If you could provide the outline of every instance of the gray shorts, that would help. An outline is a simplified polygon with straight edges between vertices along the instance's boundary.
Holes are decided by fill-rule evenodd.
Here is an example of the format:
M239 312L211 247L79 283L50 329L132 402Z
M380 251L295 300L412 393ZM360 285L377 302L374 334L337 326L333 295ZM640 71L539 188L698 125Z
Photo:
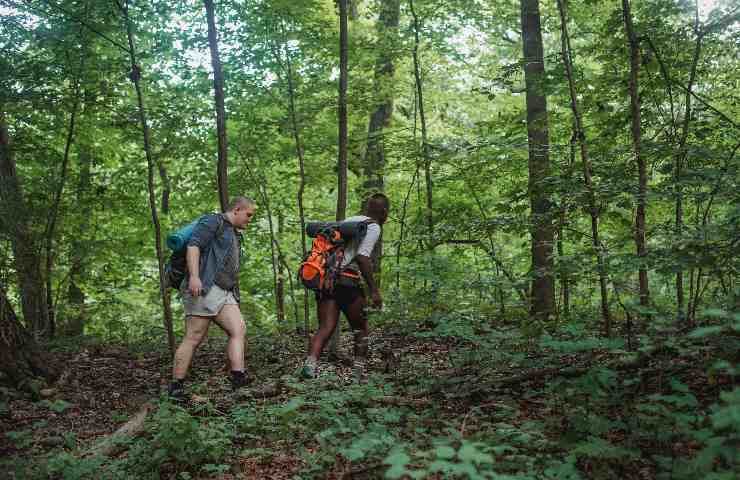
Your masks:
M207 294L193 297L190 292L186 289L181 290L182 301L186 316L214 317L219 314L224 305L239 305L231 291L226 291L214 284L209 290Z

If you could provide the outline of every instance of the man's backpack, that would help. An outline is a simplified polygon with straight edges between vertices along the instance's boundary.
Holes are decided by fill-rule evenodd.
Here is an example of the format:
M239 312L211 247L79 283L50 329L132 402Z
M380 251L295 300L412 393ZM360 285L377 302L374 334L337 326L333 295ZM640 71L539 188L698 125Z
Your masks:
M203 215L190 223L168 235L166 241L167 247L173 251L165 265L165 289L172 288L179 289L188 271L186 257L187 245L198 222L207 215ZM216 236L220 236L223 232L224 226L223 220L221 220L217 229Z
M298 277L307 289L319 292L332 293L337 284L359 285L360 273L351 269L341 269L344 258L344 250L347 242L353 239L362 240L366 234L368 224L376 222L369 220L364 221L340 222L311 222L307 224L306 231L309 237L314 237L311 250L301 264L298 271Z

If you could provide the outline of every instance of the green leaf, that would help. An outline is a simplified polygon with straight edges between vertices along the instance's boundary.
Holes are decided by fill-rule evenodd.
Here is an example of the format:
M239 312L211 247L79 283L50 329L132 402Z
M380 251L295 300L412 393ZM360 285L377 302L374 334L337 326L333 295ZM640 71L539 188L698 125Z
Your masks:
M460 461L468 463L482 464L487 463L492 464L494 461L493 457L489 454L482 451L478 447L482 445L480 443L464 442L457 454Z
M436 457L442 459L450 459L454 458L456 453L455 449L447 445L442 445L435 448L434 452Z
M717 334L726 329L721 326L709 326L707 327L700 327L694 330L687 335L690 338L698 339Z

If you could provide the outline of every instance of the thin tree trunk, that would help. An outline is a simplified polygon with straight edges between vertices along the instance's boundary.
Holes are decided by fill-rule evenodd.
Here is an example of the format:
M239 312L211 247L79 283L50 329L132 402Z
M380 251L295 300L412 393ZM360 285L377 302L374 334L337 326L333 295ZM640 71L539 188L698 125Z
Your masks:
M49 215L44 235L45 241L45 253L46 261L45 268L46 290L46 302L48 314L48 323L45 334L48 338L53 338L56 332L55 308L53 298L52 277L54 254L53 246L55 230L63 192L67 178L70 150L74 140L76 119L80 101L80 94L81 78L84 66L84 55L80 60L78 75L75 80L73 92L74 98L71 112L65 145L61 169L59 183Z
M637 204L635 238L637 254L640 262L638 271L639 279L639 297L640 305L644 308L649 307L650 299L647 267L646 220L647 194L647 166L641 152L641 121L640 102L638 86L640 61L639 42L635 33L629 0L622 0L624 23L630 51L630 71L629 88L631 103L631 126L634 154L638 169L638 175L639 179Z
M406 218L408 201L419 174L418 163L407 192L404 198L401 210L401 214L399 220L400 227L399 228L399 238L396 245L396 290L400 292L400 262L402 247L405 237Z
M276 292L277 312L277 319L279 323L285 323L285 269L282 263L278 262L278 268ZM277 237L282 238L284 227L284 216L281 209L277 211L278 223Z
M140 84L141 70L137 62L131 20L129 16L129 2L125 0L123 7L123 13L129 47L129 54L131 66L130 79L134 85L137 97L138 111L143 137L143 144L148 167L148 197L154 229L154 238L155 248L158 264L160 294L163 304L163 321L170 352L174 354L175 346L170 298L165 286L164 258L161 245L161 229L157 210L154 181L154 161L152 157L150 141L150 134L146 114L143 95Z
M526 291L523 291L518 287L516 279L512 273L507 269L501 260L497 257L493 235L489 233L488 235L489 247L491 249L486 251L498 272L499 268L511 284L513 289L519 294L521 300L526 303L527 299ZM476 191L472 186L468 185L468 188L477 206L484 221L488 221L488 215L482 202ZM486 250L481 241L479 244L484 250Z
M566 218L566 213L565 209L561 209L557 232L557 249L559 264L559 271L561 287L562 303L561 309L565 318L570 319L570 299L569 278L568 273L563 265L564 251L563 228Z
M12 151L8 127L5 117L4 105L0 104L0 213L3 217L3 222L7 222L11 236L11 242L15 265L19 283L23 316L26 323L34 336L42 334L48 324L48 310L46 306L45 284L41 274L41 260L28 224L28 219L23 212L27 212L20 180L17 174L14 156Z
M339 8L340 32L340 69L338 103L338 130L339 134L338 157L338 186L336 216L336 221L341 221L346 218L347 198L347 165L348 130L347 107L348 61L348 0L338 0ZM329 342L329 355L334 359L338 358L338 347L341 330L341 322L338 322Z
M271 265L273 276L273 283L274 291L278 292L278 284L279 280L278 273L279 268L278 263L279 262L276 250L276 234L274 226L271 206L268 193L267 180L264 178L257 178L253 173L245 159L245 164L249 173L257 187L265 207L271 242L270 241L271 257ZM284 312L281 311L281 301L280 295L276 294L275 299L276 314L279 321L284 321Z
M204 0L207 17L208 31L208 39L214 76L214 94L216 110L216 121L218 144L218 161L217 174L219 190L219 198L222 212L225 212L228 206L229 199L228 190L228 164L227 147L228 149L226 126L226 117L224 97L224 82L223 71L220 59L218 44L218 37L215 22L214 5L212 0Z
M573 73L573 66L572 53L567 25L567 11L563 0L557 0L561 23L562 56L569 87L571 108L576 128L576 134L580 148L583 170L584 183L586 187L591 224L592 243L596 257L598 270L601 301L601 309L604 332L607 336L611 336L611 317L609 309L607 282L608 278L605 255L600 239L599 224L599 213L592 178L592 169L586 136L581 114L578 104L578 100Z
M424 110L423 91L423 83L418 50L420 42L420 23L414 8L414 4L413 0L409 0L409 8L413 18L414 40L414 46L412 52L417 102L421 128L422 146L422 157L425 177L426 195L426 219L429 238L428 247L431 251L434 247L433 236L434 225L433 210L433 183L431 171L431 159L429 155L426 118Z
M305 222L304 195L306 182L305 173L305 164L304 151L297 116L295 88L293 82L293 76L291 55L287 45L287 38L283 28L283 38L285 39L286 71L289 99L289 112L297 157L299 164L299 171L300 181L297 196L297 201L299 213L301 240L302 258L306 258L307 254ZM309 297L307 289L304 288L303 303L304 329L307 342L310 341L309 308Z
M67 312L65 316L67 320L64 330L65 335L78 336L83 334L86 321L85 293L81 287L86 270L86 261L90 247L85 243L90 224L90 219L92 215L92 208L90 192L91 184L91 173L92 155L88 144L78 142L77 152L79 179L76 188L76 205L80 223L76 233L71 240L69 250L70 263L69 282L67 293ZM81 115L81 120L85 118L84 110Z
M169 199L171 191L171 184L166 168L164 161L160 158L157 159L157 164L162 187L162 191L161 200L162 211L165 215L169 214Z
M543 45L540 23L539 0L521 0L521 16L526 94L527 123L529 151L529 189L532 225L532 243L531 250L534 279L531 286L531 317L544 321L554 313L553 244L554 232L548 188L545 181L550 174L549 141L546 95L543 91L545 77L544 72Z
M695 4L695 15L694 32L696 36L696 41L685 98L685 108L678 148L675 158L675 187L676 191L675 208L675 219L676 235L680 239L683 233L683 197L682 176L683 164L687 156L686 145L691 117L691 97L692 90L696 77L696 73L701 50L703 35L699 28L698 1ZM677 316L679 320L683 320L685 315L684 308L685 301L684 296L683 268L679 265L675 280L676 286Z
M336 221L340 221L344 220L346 216L347 200L347 171L348 137L347 102L348 70L348 0L338 0L339 8L340 32L340 43L339 47L340 57L340 69L338 99L338 179L337 203L336 212Z

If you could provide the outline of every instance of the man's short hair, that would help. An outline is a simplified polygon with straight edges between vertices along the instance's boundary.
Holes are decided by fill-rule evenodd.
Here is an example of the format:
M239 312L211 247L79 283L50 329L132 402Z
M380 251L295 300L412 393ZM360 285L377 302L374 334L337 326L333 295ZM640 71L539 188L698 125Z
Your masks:
M366 209L366 213L370 214L377 213L379 214L390 209L390 202L388 198L385 194L378 192L369 196L365 203Z
M242 196L238 196L231 199L229 203L227 211L231 211L238 207L256 207L256 202L252 199L248 197Z

